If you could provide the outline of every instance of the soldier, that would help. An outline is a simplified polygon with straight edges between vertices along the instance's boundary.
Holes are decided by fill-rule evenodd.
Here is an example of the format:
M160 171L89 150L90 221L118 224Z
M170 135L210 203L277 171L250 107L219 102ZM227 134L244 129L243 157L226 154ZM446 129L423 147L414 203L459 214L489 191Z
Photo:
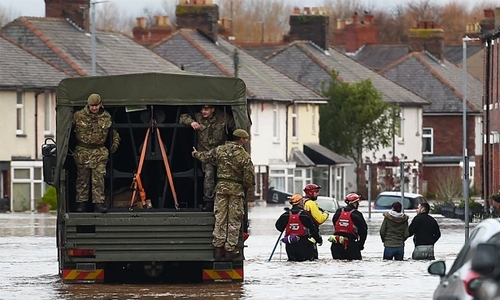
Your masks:
M216 260L220 260L223 246L225 249L224 260L231 260L235 258L238 253L234 252L235 248L237 244L244 213L244 204L246 191L255 184L255 178L254 167L250 156L243 146L248 140L249 136L245 130L238 129L233 132L235 141L230 141L209 151L199 152L194 148L192 152L192 156L205 163L212 163L216 165L218 169L215 202L215 224L213 235L214 256Z
M206 151L211 150L220 145L222 145L226 142L228 129L232 132L235 128L234 119L227 114L216 111L215 107L210 105L204 105L199 113L195 113L194 121L189 114L181 114L179 122L191 127L198 132L198 142L197 149L201 151ZM215 174L216 171L214 165L210 163L202 163L202 169L204 173L204 205L202 209L204 211L212 211L214 204Z
M85 212L89 193L89 184L91 179L92 193L92 200L95 212L106 212L104 191L105 186L104 179L109 153L105 145L112 122L110 114L103 108L100 95L96 94L91 94L88 98L86 106L82 109L75 112L73 118L74 130L76 135L77 145L74 152L74 158L77 168L76 191L77 212ZM116 130L113 130L112 141L110 152L114 153L119 146L120 138Z

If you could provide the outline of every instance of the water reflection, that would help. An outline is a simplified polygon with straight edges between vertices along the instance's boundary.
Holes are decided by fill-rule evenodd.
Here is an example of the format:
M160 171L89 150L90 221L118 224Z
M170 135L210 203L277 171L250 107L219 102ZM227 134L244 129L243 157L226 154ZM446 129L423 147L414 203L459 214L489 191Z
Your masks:
M49 214L27 213L4 213L0 215L0 237L17 236L15 237L34 236L55 237L56 225L56 220L55 216Z
M82 300L101 299L160 299L187 298L211 300L228 299L239 299L243 297L243 284L223 284L179 285L105 285L103 284L97 285L75 284L71 285L59 283L56 284L58 292L57 299L78 299ZM98 293L95 292L97 287Z

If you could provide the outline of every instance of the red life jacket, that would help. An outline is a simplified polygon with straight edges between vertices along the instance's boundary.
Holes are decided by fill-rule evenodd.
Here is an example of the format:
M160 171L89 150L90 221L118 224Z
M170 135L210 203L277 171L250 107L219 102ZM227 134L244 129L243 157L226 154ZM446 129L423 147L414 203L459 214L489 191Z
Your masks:
M347 211L343 209L342 209L341 213L334 226L335 234L344 233L344 234L348 234L356 236L358 231L352 219L352 209L351 211Z
M299 213L295 214L290 213L288 222L285 231L285 236L288 236L292 234L302 237L307 235L307 228L303 225L300 219L300 212L302 212L302 209Z

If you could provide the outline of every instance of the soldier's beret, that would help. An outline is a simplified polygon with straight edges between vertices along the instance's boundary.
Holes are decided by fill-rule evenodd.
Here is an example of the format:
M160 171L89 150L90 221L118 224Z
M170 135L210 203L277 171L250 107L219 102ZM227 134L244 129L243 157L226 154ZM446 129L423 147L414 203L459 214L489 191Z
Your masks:
M243 138L248 138L249 136L249 135L246 130L241 129L237 129L233 132L233 136Z
M99 94L91 94L88 98L87 102L89 106L90 105L97 105L101 103L101 98Z

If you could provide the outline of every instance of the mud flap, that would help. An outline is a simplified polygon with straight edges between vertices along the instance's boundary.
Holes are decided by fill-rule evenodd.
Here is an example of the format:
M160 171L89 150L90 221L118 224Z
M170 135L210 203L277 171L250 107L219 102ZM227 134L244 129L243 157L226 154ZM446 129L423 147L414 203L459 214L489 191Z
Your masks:
M203 282L206 283L225 282L234 283L239 282L243 282L244 278L243 263L244 263L241 259L240 261L236 261L220 262L213 261L204 263L202 273Z

